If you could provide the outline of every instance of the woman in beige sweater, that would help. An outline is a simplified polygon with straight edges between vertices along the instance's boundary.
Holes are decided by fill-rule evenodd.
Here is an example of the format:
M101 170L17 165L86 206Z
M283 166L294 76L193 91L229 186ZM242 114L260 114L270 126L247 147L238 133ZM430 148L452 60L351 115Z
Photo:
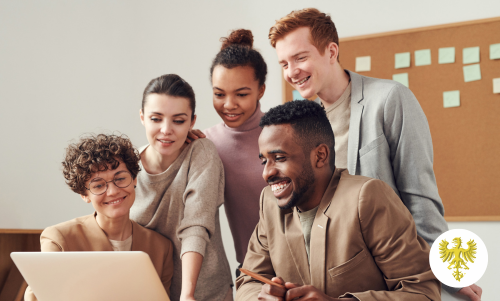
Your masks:
M91 203L95 211L93 214L81 217L47 228L41 233L41 252L94 251L142 251L148 254L169 296L173 270L173 245L168 239L157 233L141 226L129 219L129 212L136 198L135 187L139 170L139 157L136 150L128 138L124 136L108 135L101 135L83 137L78 142L68 146L63 164L63 173L67 183L73 191L79 194L85 202ZM25 294L25 301L32 301L37 300L32 290L28 287Z
M174 275L172 280L171 293L172 300L193 301L203 301L232 300L232 282L229 266L222 243L218 211L224 200L224 170L216 149L212 142L207 139L199 139L189 144L185 143L189 131L196 121L194 93L190 85L177 75L169 74L154 79L149 83L144 92L140 117L145 129L149 144L140 149L142 170L138 173L137 190L137 201L131 209L131 218L147 228L152 229L172 240L174 247Z

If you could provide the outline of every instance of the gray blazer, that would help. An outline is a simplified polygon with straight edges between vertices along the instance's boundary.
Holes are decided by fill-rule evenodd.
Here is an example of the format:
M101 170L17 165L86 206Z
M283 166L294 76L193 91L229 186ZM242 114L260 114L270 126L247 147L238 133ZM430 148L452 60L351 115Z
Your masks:
M394 81L367 77L348 71L351 78L351 112L349 132L347 167L350 174L355 175L361 175L382 180L391 186L404 203L411 213L415 221L418 235L430 244L441 234L449 229L443 217L444 213L443 205L439 195L433 168L433 151L431 135L426 117L416 98L408 88Z

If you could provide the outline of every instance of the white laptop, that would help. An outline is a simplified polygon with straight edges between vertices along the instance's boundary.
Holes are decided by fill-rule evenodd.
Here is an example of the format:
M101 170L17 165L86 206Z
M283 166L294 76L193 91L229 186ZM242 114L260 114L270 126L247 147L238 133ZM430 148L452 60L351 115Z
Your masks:
M11 252L11 257L39 301L107 301L111 300L130 301L146 300L155 301L170 301L161 281L149 257L145 252L131 252Z

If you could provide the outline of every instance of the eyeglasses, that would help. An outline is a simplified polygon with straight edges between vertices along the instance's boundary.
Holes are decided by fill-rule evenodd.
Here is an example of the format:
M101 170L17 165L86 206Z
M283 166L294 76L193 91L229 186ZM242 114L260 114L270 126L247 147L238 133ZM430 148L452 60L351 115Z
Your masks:
M90 183L88 188L86 187L92 194L97 195L102 195L107 191L108 187L108 183L113 182L117 187L121 188L125 188L129 186L132 182L132 176L129 172L125 171L121 171L114 175L114 179L110 181L106 181L101 178L94 178Z

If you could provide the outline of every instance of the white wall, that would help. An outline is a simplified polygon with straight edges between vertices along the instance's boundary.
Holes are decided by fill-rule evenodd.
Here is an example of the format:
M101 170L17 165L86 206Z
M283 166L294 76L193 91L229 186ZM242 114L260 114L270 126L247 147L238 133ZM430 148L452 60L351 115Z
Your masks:
M499 16L500 0L410 1L390 0L370 1L366 0L350 1L244 1L240 0L184 1L68 1L0 0L0 136L2 140L0 151L0 228L41 228L91 212L91 208L65 186L59 167L66 145L82 133L118 130L128 135L138 147L147 142L138 117L142 91L149 80L164 73L178 73L193 86L197 95L198 128L205 128L221 121L212 108L208 68L220 45L219 38L236 28L250 28L255 35L255 47L261 51L269 67L266 93L262 101L264 111L281 102L281 80L275 52L269 45L267 35L275 20L296 9L311 5L331 14L341 37L360 35ZM500 260L491 255L499 240L495 233L500 233L500 224L496 222L477 223L450 223L451 229L456 225L471 230L483 238L490 251L490 263L487 273L479 283L485 291L483 300L493 300L496 293L493 271L500 269ZM236 263L227 221L223 218L222 223L228 257L234 270Z

